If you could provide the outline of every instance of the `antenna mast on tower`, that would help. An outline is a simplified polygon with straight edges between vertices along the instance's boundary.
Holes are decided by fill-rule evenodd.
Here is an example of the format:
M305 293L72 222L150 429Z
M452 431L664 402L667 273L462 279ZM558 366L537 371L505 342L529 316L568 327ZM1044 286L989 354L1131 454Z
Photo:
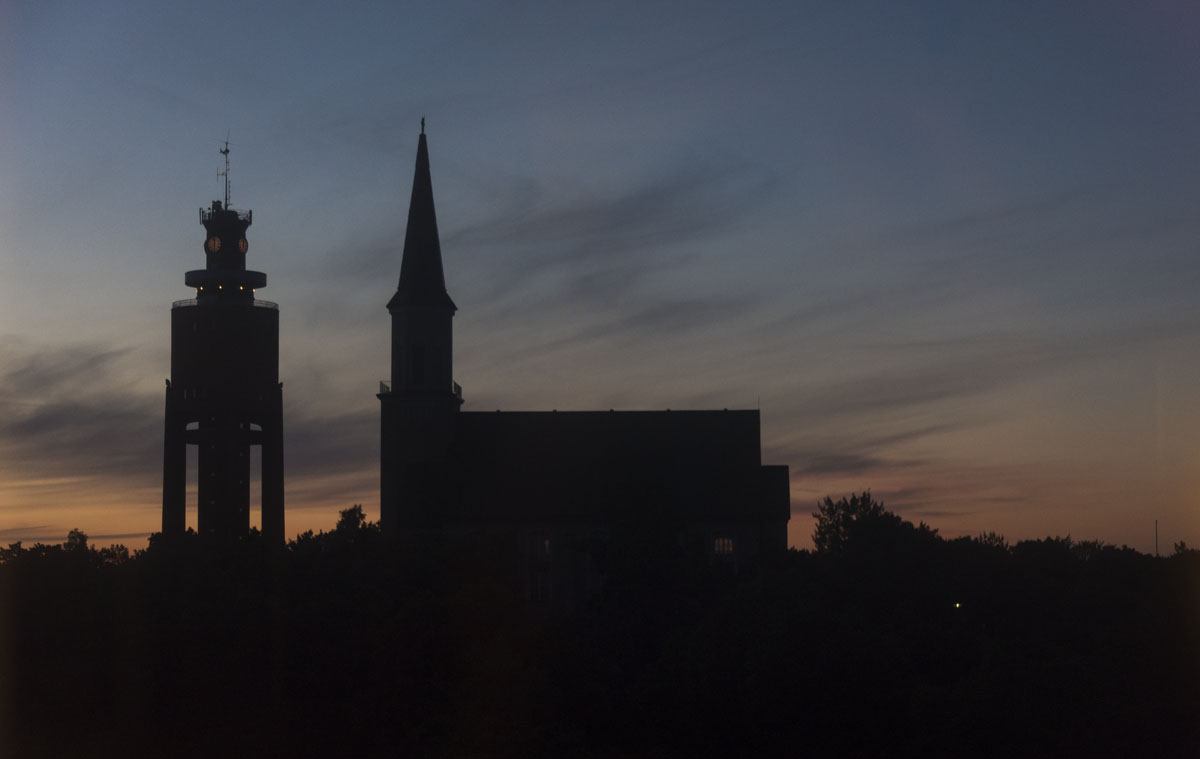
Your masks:
M230 206L230 182L229 175L230 165L229 156L230 152L229 145L228 134L224 142L223 147L219 149L219 153L224 157L224 169L219 171L218 175L224 177L224 208L228 209Z

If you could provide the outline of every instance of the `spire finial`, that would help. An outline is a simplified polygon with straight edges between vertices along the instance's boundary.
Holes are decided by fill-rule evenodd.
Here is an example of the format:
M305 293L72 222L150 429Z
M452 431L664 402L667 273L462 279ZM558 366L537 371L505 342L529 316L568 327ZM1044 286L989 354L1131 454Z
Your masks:
M426 117L422 116L420 122L421 130L421 134L424 135L425 131L425 118Z

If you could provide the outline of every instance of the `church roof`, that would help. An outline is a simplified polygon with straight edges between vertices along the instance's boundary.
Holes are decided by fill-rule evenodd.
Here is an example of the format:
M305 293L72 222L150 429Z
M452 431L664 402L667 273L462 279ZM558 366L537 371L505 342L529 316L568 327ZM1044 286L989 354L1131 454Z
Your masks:
M652 517L727 520L763 517L763 508L772 509L767 516L785 519L761 496L771 479L760 464L759 413L753 410L730 411L460 412L456 415L454 441L447 457L451 496L440 505L443 519L488 522L573 519L579 521L645 520Z
M437 307L457 310L446 290L433 195L428 148L422 120L422 130L419 137L412 191L406 229L400 278L397 291L388 304L389 310L397 306Z

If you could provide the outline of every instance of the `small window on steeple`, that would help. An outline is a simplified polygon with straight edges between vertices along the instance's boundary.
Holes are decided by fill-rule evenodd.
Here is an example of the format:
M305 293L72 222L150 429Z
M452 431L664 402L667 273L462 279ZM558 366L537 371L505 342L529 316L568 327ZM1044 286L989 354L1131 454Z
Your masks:
M411 381L414 386L423 386L425 383L425 352L423 346L412 346L409 353L411 362L410 371Z

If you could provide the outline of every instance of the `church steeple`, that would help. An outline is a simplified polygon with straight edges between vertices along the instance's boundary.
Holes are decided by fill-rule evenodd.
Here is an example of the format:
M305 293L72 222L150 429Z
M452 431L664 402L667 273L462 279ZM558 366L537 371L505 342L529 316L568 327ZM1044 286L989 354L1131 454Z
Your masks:
M457 309L446 290L432 189L428 148L422 120L398 289L387 305L391 318L391 379L382 384L378 396L381 402L381 518L386 534L394 534L404 524L410 524L427 505L411 497L415 483L430 475L425 469L444 459L453 440L457 414L463 401L461 389L453 380L453 318Z
M452 320L457 308L446 291L433 196L428 147L422 121L398 288L386 306L392 317L391 392L406 397L442 397L452 401L455 409L461 402L455 391L452 376Z
M422 128L419 138L398 289L388 304L389 311L398 306L447 308L454 312L457 308L446 291L432 187L428 147L422 118Z

